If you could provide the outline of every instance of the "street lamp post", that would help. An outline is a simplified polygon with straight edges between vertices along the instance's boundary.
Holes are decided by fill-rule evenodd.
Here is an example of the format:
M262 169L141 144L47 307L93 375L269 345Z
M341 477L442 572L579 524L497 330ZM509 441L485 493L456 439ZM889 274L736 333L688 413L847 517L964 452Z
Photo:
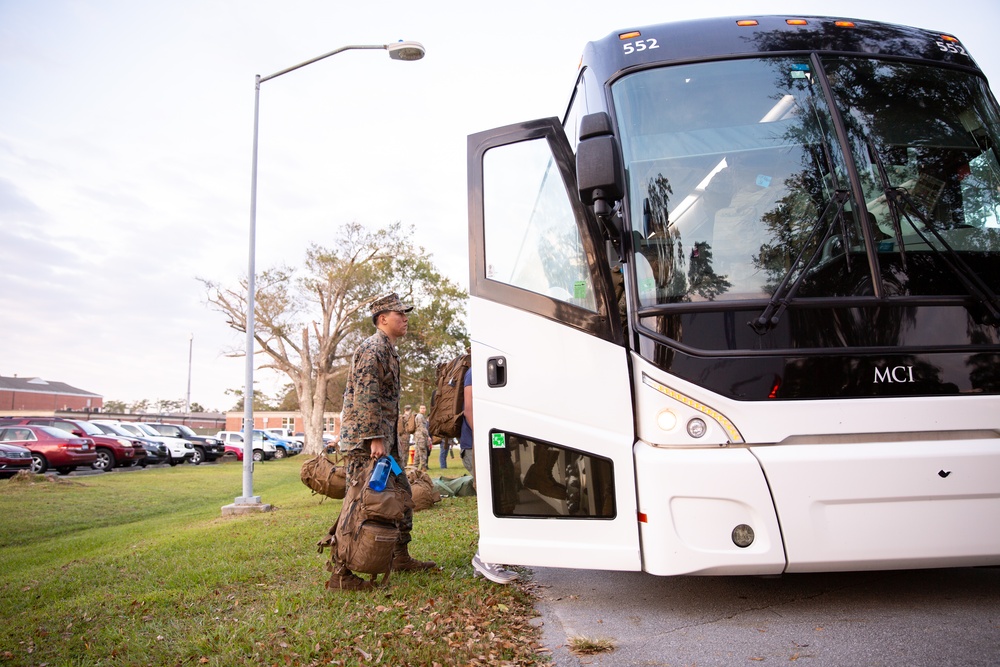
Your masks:
M396 43L377 45L351 45L342 47L267 76L256 75L252 160L247 297L246 354L244 400L244 426L243 495L236 498L234 504L223 508L223 513L246 511L267 511L271 506L262 504L260 496L254 496L252 484L253 464L253 377L254 373L253 354L255 343L255 245L259 113L260 84L329 57L348 50L372 49L386 50L392 60L412 61L419 60L425 55L425 49L419 42L401 41Z
M193 353L193 332L189 336L189 356L188 373L187 388L185 404L185 415L189 416L190 412L191 398L191 376Z

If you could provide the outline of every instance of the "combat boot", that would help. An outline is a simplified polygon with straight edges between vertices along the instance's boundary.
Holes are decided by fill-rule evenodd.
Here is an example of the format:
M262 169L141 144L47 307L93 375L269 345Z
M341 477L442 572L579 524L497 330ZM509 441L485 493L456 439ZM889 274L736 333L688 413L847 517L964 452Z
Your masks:
M409 555L407 544L397 543L393 553L393 558L391 567L392 571L416 571L436 569L436 562L430 561L420 561L413 558Z
M330 590L357 591L370 590L374 588L373 582L365 580L355 574L346 568L339 568L334 571L329 580L326 584L326 588Z

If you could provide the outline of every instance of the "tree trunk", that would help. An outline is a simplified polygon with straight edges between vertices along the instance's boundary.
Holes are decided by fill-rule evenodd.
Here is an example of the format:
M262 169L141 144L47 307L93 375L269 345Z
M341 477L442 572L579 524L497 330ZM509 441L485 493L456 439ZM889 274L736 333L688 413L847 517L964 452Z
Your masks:
M305 451L313 454L325 451L325 443L322 437L324 422L326 398L326 386L328 379L328 374L317 374L307 414L303 410L303 417L305 424L306 442Z
M295 386L299 401L299 408L302 416L304 428L304 438L303 453L311 456L325 452L325 444L322 437L323 411L323 404L319 402L317 411L316 397L321 394L325 398L326 373L321 370L313 368L313 361L309 351L309 329L307 325L302 331L302 350L298 372L299 376Z

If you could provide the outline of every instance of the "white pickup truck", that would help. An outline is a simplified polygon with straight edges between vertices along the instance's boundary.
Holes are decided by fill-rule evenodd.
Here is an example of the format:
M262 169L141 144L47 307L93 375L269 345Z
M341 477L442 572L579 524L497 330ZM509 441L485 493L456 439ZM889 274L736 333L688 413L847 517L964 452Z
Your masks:
M262 437L259 432L255 431L253 439L253 461L269 460L275 457L277 449L272 442ZM235 446L243 448L244 440L242 432L232 431L220 431L216 433L215 438L221 440L226 446Z

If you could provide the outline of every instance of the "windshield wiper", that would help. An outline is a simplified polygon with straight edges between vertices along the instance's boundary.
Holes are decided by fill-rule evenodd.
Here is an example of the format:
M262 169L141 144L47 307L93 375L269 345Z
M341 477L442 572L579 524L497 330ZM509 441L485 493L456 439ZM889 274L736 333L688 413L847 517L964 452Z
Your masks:
M748 323L756 333L763 335L776 326L789 303L795 296L809 270L816 262L836 228L834 224L824 224L831 209L835 206L834 221L840 221L842 237L846 251L848 238L846 223L843 215L844 207L851 197L848 190L838 189L815 222L809 236L802 245L801 249L780 283L772 294L768 304L760 316ZM825 233L808 260L796 274L796 271L812 241L823 228ZM849 271L850 269L850 253L846 252Z
M884 164L871 139L867 142L870 156L876 168L891 215L892 222L903 270L907 270L906 256L902 234L902 219L905 218L909 225L919 237L931 250L954 274L966 289L987 312L985 322L989 324L1000 324L1000 298L959 255L921 210L917 203L904 188L891 186ZM913 221L907 209L912 210L924 227L941 245L943 251L931 242Z

